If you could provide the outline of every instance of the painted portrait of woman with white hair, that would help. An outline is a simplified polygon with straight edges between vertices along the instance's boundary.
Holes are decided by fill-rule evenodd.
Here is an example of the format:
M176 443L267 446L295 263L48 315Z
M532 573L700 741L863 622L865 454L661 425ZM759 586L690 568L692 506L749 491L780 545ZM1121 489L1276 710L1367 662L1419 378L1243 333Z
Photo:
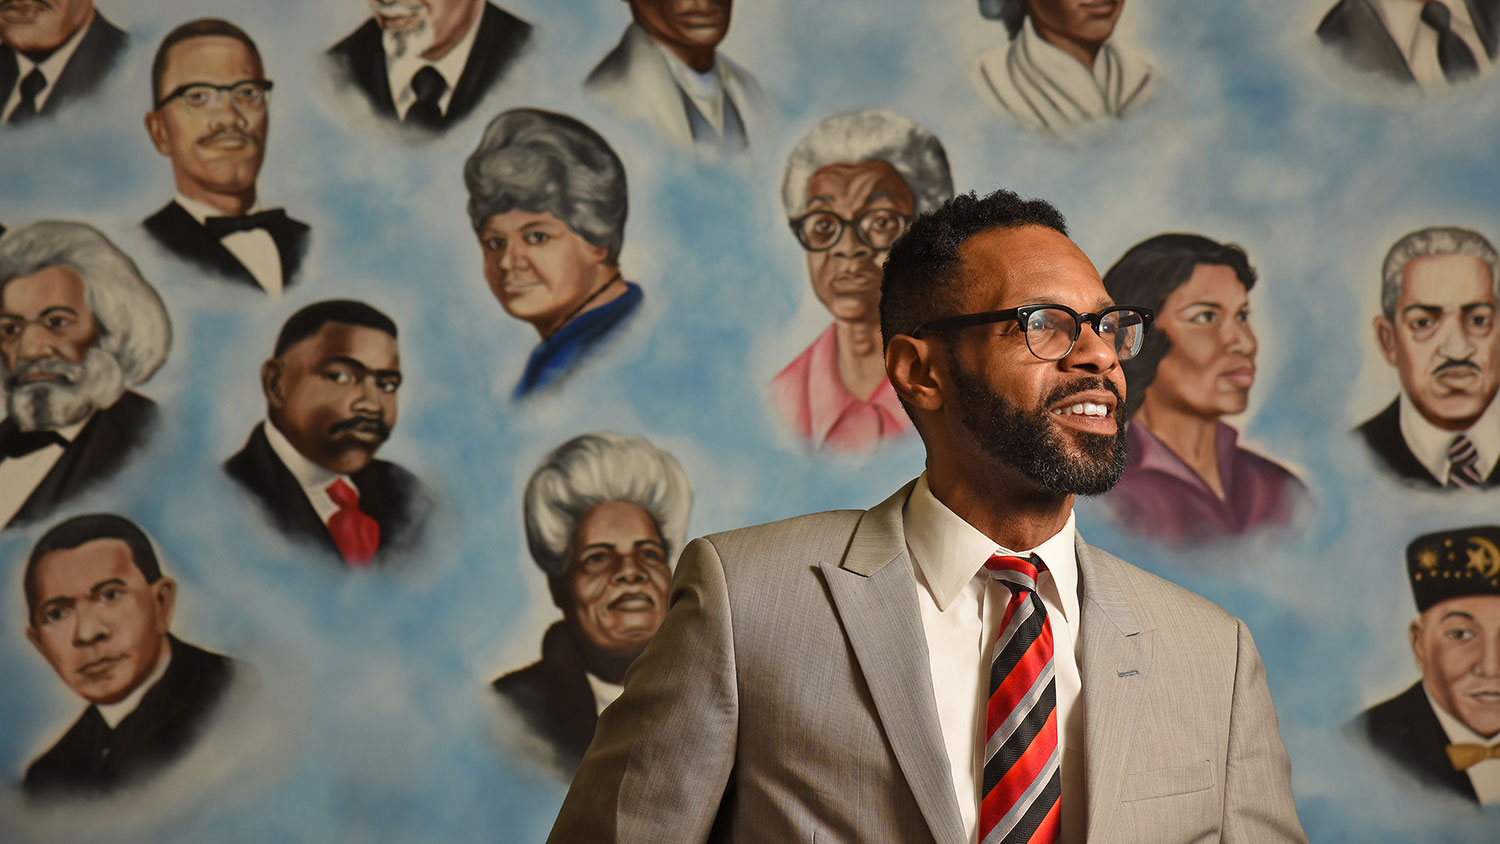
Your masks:
M981 15L1002 21L1010 40L982 54L975 63L970 79L981 98L995 110L1028 130L1062 135L1132 114L1151 98L1160 75L1148 60L1113 37L1126 0L979 0Z
M773 406L797 437L814 450L863 451L911 431L911 424L885 374L879 314L882 265L892 243L902 234L915 215L935 209L954 194L947 154L938 139L922 125L886 110L874 109L833 115L817 124L792 150L786 165L780 194L788 223L805 254L813 292L834 318L832 324L770 382Z
M691 482L676 458L641 438L600 431L575 437L550 452L532 473L524 494L524 527L532 559L547 578L552 600L564 616L543 634L541 660L493 680L493 688L551 750L549 761L569 778L590 743L599 712L622 692L625 671L657 630L665 614L673 564L684 543L692 501Z
M116 472L147 439L158 417L155 402L129 389L147 381L165 360L171 341L171 326L164 303L130 258L93 227L77 222L40 221L19 227L0 236L0 389L7 413L0 425L0 525L11 526L45 517L55 507Z

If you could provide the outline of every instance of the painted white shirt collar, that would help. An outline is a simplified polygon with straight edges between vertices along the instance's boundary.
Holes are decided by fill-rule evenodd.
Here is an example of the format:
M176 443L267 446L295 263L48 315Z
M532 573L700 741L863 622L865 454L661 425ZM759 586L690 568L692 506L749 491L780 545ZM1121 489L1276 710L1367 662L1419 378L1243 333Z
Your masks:
M716 130L723 132L725 88L721 73L721 65L716 56L713 66L706 72L701 73L688 66L669 48L653 39L653 44L664 58L667 67L675 82Z
M171 658L170 643L163 642L163 651L150 676L122 700L111 704L94 704L100 714L112 730L138 707L142 698L164 676Z
M1500 735L1484 737L1476 733L1440 706L1434 698L1424 679L1423 691L1449 742L1454 744L1469 743L1490 746L1500 739ZM1490 758L1473 765L1464 772L1469 778L1481 805L1491 805L1500 803L1500 759Z
M350 477L333 472L304 457L268 418L262 425L268 442L273 451L301 486L324 525L340 509L328 494L328 487L336 481L342 479L358 492L358 487Z
M1492 400L1480 418L1465 432L1453 432L1436 427L1422 415L1404 392L1398 402L1399 426L1404 440L1415 457L1440 484L1447 484L1449 472L1448 448L1457 433L1465 433L1473 443L1477 453L1477 465L1481 478L1488 478L1500 458L1500 400Z

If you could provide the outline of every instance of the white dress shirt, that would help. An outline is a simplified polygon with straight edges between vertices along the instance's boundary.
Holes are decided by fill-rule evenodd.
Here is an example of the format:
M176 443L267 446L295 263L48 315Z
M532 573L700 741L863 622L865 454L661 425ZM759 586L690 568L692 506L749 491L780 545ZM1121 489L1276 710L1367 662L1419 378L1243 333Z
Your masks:
M615 701L624 692L624 686L607 682L586 671L585 675L592 691L597 713L602 713L606 707Z
M1490 757L1465 770L1481 804L1486 806L1500 804L1500 759ZM1482 737L1444 710L1432 696L1424 680L1423 689L1429 703L1450 743L1469 743L1490 746L1500 741L1500 736Z
M170 645L163 642L163 651L152 672L145 681L141 683L128 695L120 701L110 704L94 704L100 714L112 730L138 707L142 698L164 675L171 658Z
M668 69L677 85L715 130L722 134L724 127L724 112L725 89L720 74L720 64L717 60L707 72L701 73L688 66L669 48L659 42L652 42L665 58Z
M55 89L55 84L87 31L93 23L92 14L88 21L41 63L34 62L18 50L13 50L17 61L19 72L16 83L0 114L0 122L7 122L21 100L20 84L35 68L39 67L46 81L45 87L35 96L35 107L39 113Z
M256 281L272 299L279 299L284 289L284 282L280 254L270 233L263 229L252 229L226 235L219 241L246 269ZM175 202L185 210L202 226L208 217L227 216L216 209L178 193L174 197ZM257 204L245 213L250 214L263 210L263 206Z
M1438 36L1436 31L1420 19L1425 0L1373 0L1376 10L1404 57L1419 85L1425 88L1442 88L1448 84L1443 74L1437 55ZM1490 59L1474 26L1465 0L1443 0L1450 12L1450 29L1462 39L1476 60L1480 75L1486 74L1490 67Z
M54 443L18 458L0 458L0 527L11 520L64 453L64 448ZM83 421L55 431L67 442L72 443L91 418L92 414Z
M1440 484L1447 485L1450 467L1448 450L1455 436L1461 433L1469 437L1477 453L1476 465L1481 478L1488 478L1500 459L1500 401L1493 400L1478 420L1467 431L1457 432L1438 428L1425 418L1404 393L1398 401L1399 426L1404 440L1414 456Z
M358 488L351 478L331 471L309 460L300 453L270 421L265 420L264 430L269 446L298 482L321 521L326 525L332 517L340 508L329 495L328 488L336 481L342 479L358 492Z
M417 95L411 84L415 75L425 67L434 67L448 84L438 102L440 110L446 115L454 92L472 51L483 14L482 8L460 41L442 57L435 61L428 61L413 50L398 55L399 40L394 33L383 33L389 87L398 117L404 120L409 109L416 103ZM476 0L476 5L483 1Z
M918 480L903 509L903 524L917 582L918 601L928 650L940 728L947 751L961 817L970 842L977 842L989 669L999 625L1011 592L981 569L993 553L1021 556L1036 552L1048 569L1039 577L1038 588L1054 638L1054 659L1059 741L1062 748L1062 841L1081 841L1085 804L1082 775L1085 737L1082 708L1076 706L1081 690L1077 645L1081 627L1074 516L1070 513L1064 528L1034 549L1012 550L1000 546L954 513L932 495L925 472Z

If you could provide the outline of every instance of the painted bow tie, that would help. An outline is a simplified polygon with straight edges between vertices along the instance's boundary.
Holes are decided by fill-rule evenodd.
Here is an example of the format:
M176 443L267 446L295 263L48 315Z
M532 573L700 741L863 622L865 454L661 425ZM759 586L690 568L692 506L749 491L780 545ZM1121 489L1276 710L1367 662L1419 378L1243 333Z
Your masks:
M1448 744L1445 749L1449 759L1455 770L1461 772L1490 758L1500 758L1500 744L1488 746L1475 743Z

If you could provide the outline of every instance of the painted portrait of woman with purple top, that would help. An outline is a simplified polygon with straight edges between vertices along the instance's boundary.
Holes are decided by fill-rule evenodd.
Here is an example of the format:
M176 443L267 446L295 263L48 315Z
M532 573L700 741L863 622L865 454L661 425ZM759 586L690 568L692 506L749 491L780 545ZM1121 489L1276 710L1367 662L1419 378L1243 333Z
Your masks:
M1154 236L1130 248L1103 277L1112 299L1151 308L1157 315L1140 355L1121 364L1126 374L1129 460L1124 476L1104 502L1122 525L1167 545L1185 546L1265 528L1285 527L1310 508L1311 499L1303 483L1282 465L1238 445L1239 432L1221 419L1245 411L1256 372L1257 341L1249 320L1248 296L1258 277L1242 248L1193 234L1170 233Z

